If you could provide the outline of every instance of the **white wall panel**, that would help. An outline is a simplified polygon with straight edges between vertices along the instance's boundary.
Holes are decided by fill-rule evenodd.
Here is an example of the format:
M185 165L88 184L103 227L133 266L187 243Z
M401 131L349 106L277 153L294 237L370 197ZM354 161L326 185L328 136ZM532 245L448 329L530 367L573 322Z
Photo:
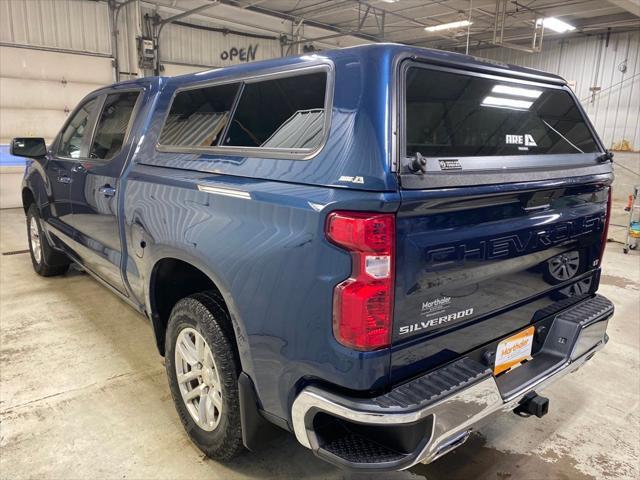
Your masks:
M31 109L36 108L44 110L57 110L72 109L87 93L96 89L100 86L94 83L72 82L65 84L48 80L20 78L11 78L0 76L0 105L4 108L22 109L27 108Z
M203 71L209 69L201 66L184 65L168 63L163 63L164 67L163 75L168 76L175 76L193 73Z
M49 80L88 83L104 85L105 81L111 81L112 75L111 58L55 52L23 48L0 46L0 72L3 77Z
M68 114L87 93L112 82L111 58L12 47L0 46L0 144L7 144L13 136L42 136L49 141L55 136Z
M0 0L0 42L7 44L29 45L103 54L111 54L111 43L109 29L109 15L107 3L82 0Z
M60 129L68 115L61 109L55 110L6 108L0 105L0 144L8 145L13 137L18 137L22 136L31 137L43 137L48 144L55 136Z
M628 32L609 35L608 40L606 35L567 39L561 41L545 42L542 53L534 54L502 48L478 50L472 53L478 56L542 70L560 75L571 83L575 82L577 95L606 146L610 148L619 148L624 146L625 142L634 150L640 150L640 32ZM601 91L593 95L590 87L600 87Z
M225 66L240 63L244 61L269 59L282 56L278 39L263 39L198 29L177 25L169 24L162 33L160 46L161 60L186 64L216 66ZM254 52L253 56L249 56L250 51ZM239 55L244 52L244 59Z

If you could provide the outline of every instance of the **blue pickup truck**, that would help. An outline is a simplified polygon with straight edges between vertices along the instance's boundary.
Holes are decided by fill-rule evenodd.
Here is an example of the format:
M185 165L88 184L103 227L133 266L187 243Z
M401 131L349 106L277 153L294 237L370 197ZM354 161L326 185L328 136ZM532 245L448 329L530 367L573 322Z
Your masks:
M223 460L264 443L274 426L292 432L300 443L328 462L356 471L396 470L435 460L463 443L475 429L502 411L543 417L550 402L538 393L549 384L580 367L607 343L606 327L614 306L597 292L611 206L612 161L574 95L562 77L448 52L380 44L252 63L171 78L143 78L99 89L83 99L49 147L40 138L15 138L12 153L28 158L22 193L33 267L41 276L59 275L74 262L150 320L179 416L191 440L211 458Z

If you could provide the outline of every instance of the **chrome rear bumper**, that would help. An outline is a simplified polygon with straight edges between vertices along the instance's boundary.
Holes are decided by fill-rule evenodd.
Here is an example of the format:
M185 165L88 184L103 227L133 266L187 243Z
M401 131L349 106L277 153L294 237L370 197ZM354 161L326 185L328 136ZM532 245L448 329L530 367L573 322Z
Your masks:
M529 392L538 391L579 368L609 341L606 333L607 323L613 312L613 305L606 298L597 295L557 314L543 347L531 361L502 376L494 377L491 368L467 358L460 359L442 368L394 389L385 395L369 399L340 396L314 386L309 386L302 390L292 405L292 417L294 433L299 442L327 461L346 468L360 470L403 470L420 462L429 463L464 443L472 431L496 414L514 409Z

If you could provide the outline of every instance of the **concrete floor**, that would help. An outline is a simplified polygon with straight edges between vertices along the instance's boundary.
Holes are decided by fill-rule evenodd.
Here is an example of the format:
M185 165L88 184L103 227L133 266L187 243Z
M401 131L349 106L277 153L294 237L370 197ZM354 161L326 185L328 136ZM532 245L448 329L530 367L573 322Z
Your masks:
M161 360L154 347L151 329L144 319L85 274L74 272L58 278L44 279L34 274L27 253L8 255L3 253L27 249L23 212L16 209L0 211L0 342L0 477L5 478L190 478L209 479L280 478L344 478L348 475L316 458L285 433L260 453L248 453L231 463L219 464L204 457L189 441L174 410ZM623 256L620 244L610 243L606 252L601 292L616 303L616 314L609 326L610 344L584 368L546 391L551 400L551 412L543 419L522 419L508 413L484 428L457 451L430 465L421 465L406 471L377 477L396 479L567 479L639 479L640 425L640 257L637 251ZM613 224L625 224L621 205L615 205ZM621 239L622 228L612 227L610 236Z

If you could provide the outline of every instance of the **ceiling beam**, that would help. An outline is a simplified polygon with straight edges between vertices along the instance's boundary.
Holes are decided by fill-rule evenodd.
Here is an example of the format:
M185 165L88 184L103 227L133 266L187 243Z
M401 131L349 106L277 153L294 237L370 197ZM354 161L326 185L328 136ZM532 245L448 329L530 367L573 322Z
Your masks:
M339 12L352 6L352 0L341 0L330 2L325 1L318 4L309 5L305 7L301 7L296 9L287 11L287 14L298 17L313 18L317 18Z
M640 19L631 17L625 13L619 13L619 14L595 17L577 26L576 32L562 34L556 33L549 30L545 30L545 40L567 38L574 38L581 35L590 34L593 32L604 31L608 28L640 28ZM524 32L518 28L505 29L504 37L506 42L513 43L523 43L531 41L531 33ZM483 32L471 37L474 44L491 46L492 32ZM442 43L438 44L438 48L454 48L464 46L463 42L456 42L454 43ZM427 41L417 41L415 42L406 42L414 45L427 45Z
M159 24L161 27L167 24L181 19L194 14L201 12L214 6L218 5L218 0L214 0L209 3L191 9L164 19L159 20Z
M608 0L609 3L623 9L639 18L640 16L640 0Z

